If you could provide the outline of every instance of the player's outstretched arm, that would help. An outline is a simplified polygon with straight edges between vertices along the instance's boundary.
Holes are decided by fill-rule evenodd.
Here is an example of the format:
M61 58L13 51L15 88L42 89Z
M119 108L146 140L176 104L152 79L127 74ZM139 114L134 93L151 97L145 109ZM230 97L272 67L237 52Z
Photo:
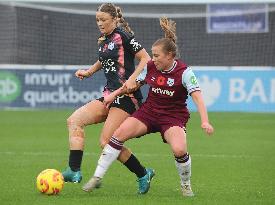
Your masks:
M86 70L80 69L76 71L75 76L81 80L83 80L85 78L91 77L92 75L102 68L100 61L97 61L96 63L92 65L89 69Z
M114 101L117 96L120 96L125 94L129 94L129 90L126 85L126 83L124 83L123 86L109 94L109 95L104 96L104 102L103 100L104 105L108 108L113 101ZM131 91L133 92L140 88L143 85L139 82L134 83L136 84L135 88Z
M135 54L135 58L138 59L139 62L134 72L125 83L128 89L128 92L133 92L135 90L136 86L136 80L139 75L143 70L146 66L149 60L151 60L150 56L149 55L146 51L147 50L143 49L141 50Z
M200 114L201 120L201 126L203 130L204 130L206 134L211 135L214 131L214 130L213 126L209 123L207 111L206 106L205 106L201 92L202 91L195 91L191 93L191 96L193 100L197 107Z

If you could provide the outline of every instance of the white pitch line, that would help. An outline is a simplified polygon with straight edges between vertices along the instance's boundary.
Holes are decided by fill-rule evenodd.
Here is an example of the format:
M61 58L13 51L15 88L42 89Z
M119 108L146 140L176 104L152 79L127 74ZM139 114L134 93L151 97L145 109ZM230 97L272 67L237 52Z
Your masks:
M66 154L58 152L16 152L8 151L6 152L0 152L0 155L13 155L20 156L18 155L31 156L67 156ZM241 159L246 158L264 158L264 156L260 156L242 155L233 155L215 154L191 154L192 157L203 158L237 158ZM169 157L172 155L170 154L164 154L154 153L156 154L150 153L134 153L138 156L149 157ZM101 153L89 152L85 152L84 155L91 156L99 156L100 154Z

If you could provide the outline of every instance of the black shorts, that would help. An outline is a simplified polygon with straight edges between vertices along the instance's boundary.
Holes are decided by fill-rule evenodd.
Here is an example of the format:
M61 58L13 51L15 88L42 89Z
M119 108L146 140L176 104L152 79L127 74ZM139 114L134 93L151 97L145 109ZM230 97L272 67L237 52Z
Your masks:
M132 114L140 107L142 103L142 99L137 99L133 97L128 97L130 96L122 95L124 96L119 96L114 100L110 106L110 108L113 107L115 107L120 109L126 112L131 115ZM102 98L96 99L98 100L102 102L103 102L104 98L105 97L100 97Z

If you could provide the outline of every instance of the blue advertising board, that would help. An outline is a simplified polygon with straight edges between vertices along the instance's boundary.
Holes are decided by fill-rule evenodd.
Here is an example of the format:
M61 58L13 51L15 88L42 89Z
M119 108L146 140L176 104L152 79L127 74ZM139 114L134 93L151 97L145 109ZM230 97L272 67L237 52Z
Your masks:
M0 69L0 108L67 108L65 107L73 108L81 106L91 100L101 97L102 91L106 81L103 72L99 72L92 78L86 79L81 81L74 76L75 70L57 70L35 69ZM205 103L209 111L268 112L275 112L275 69L263 70L234 70L230 69L218 70L209 70L205 67L200 70L194 68L194 72L197 77L201 87ZM197 109L192 101L190 96L188 102L188 108L193 111ZM146 89L143 89L144 96L146 96Z
M74 76L75 70L54 70L32 69L12 69L8 70L0 69L0 108L3 107L44 108L67 107L78 107L91 100L101 97L105 82L104 73L98 72L94 78L89 79L85 79L81 81Z
M242 70L215 70L201 71L195 71L195 72L201 87L205 103L209 111L224 111L267 112L275 112L275 70L256 70L252 71ZM195 105L191 102L191 98L189 98L189 110L196 110Z
M257 33L268 32L268 4L209 4L207 7L207 32L210 33Z

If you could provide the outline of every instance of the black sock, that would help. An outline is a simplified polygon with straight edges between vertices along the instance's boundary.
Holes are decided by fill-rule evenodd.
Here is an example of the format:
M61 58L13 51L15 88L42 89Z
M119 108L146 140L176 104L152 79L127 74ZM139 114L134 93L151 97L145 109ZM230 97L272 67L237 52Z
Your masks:
M81 150L70 150L69 163L69 167L70 167L72 171L80 171L81 162L82 162L83 151Z
M138 178L140 178L146 175L146 171L145 167L142 166L137 158L136 158L132 153L130 157L124 164L131 172L135 173Z

